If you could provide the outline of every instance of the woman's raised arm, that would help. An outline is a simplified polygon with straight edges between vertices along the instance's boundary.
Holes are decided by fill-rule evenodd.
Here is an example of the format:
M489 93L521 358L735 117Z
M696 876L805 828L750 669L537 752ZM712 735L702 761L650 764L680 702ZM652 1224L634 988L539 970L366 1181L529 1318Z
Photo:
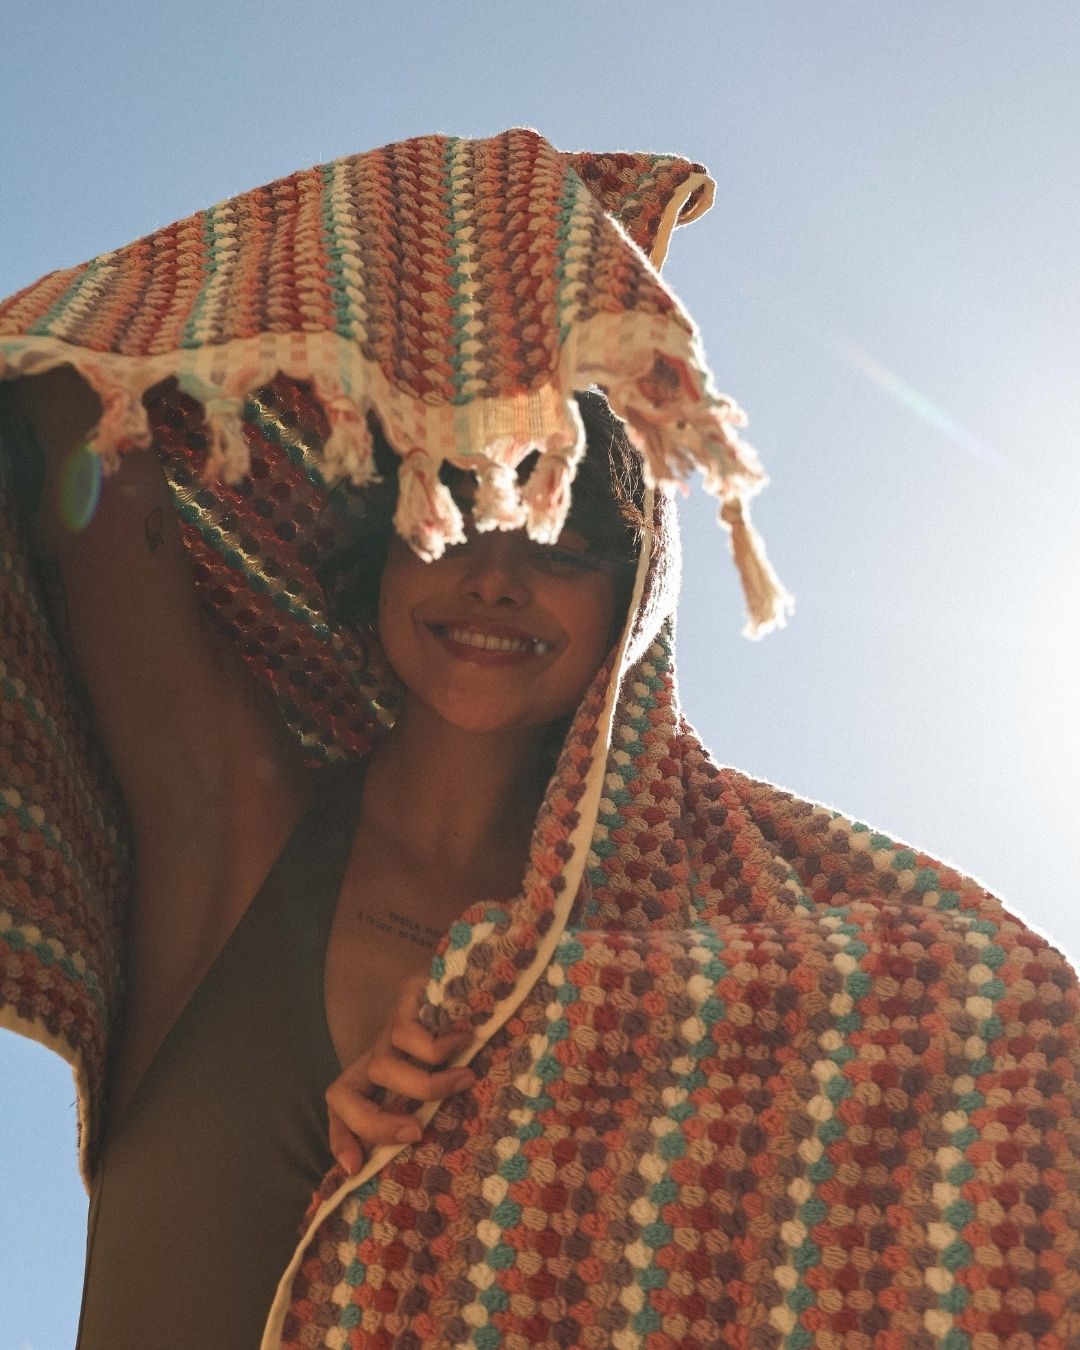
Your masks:
M229 772L242 758L250 768L259 755L278 767L285 753L265 701L259 698L238 657L202 616L169 487L155 449L128 452L117 473L104 478L97 507L86 524L72 520L72 502L63 485L86 434L101 413L98 398L70 366L18 383L14 394L35 434L44 460L46 481L28 524L56 634L89 698L100 737L117 775L137 836L168 818L175 826L192 819L224 789Z

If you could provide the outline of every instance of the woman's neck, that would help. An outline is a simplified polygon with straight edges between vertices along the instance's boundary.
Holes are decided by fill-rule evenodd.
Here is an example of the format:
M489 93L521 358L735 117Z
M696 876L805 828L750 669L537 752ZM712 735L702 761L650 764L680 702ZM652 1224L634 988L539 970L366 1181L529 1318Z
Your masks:
M540 762L544 727L517 732L470 733L450 725L421 705L406 707L398 721L372 753L364 793L363 823L395 846L416 868L439 867L451 874L489 873L517 860L522 864L545 786Z

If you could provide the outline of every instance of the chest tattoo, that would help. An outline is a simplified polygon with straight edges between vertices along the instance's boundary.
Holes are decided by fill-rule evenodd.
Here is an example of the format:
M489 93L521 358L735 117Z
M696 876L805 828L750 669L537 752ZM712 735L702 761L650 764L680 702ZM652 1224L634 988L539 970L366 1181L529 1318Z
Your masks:
M390 910L385 918L358 909L355 916L363 922L383 934L425 949L434 951L443 934L442 930L433 927Z

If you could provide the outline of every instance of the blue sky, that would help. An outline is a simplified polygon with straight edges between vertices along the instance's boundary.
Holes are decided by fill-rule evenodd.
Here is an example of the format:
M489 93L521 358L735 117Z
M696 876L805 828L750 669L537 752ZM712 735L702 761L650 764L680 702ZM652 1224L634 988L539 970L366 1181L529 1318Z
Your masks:
M562 148L673 150L708 164L719 184L714 211L674 237L664 275L700 325L717 386L740 402L772 482L755 503L754 519L799 607L787 629L756 644L741 640L741 598L712 502L697 493L684 503L685 583L678 634L684 708L717 758L861 818L974 874L1076 961L1080 955L1080 717L1074 692L1080 647L1080 245L1080 184L1073 168L1080 137L1080 16L1071 0L856 3L852 0L524 3L234 3L44 3L5 13L0 69L4 210L0 215L0 294L297 168L419 133L483 136L530 124ZM75 1171L74 1093L68 1068L37 1047L0 1034L0 1308L0 1350L62 1350L74 1342L86 1205Z

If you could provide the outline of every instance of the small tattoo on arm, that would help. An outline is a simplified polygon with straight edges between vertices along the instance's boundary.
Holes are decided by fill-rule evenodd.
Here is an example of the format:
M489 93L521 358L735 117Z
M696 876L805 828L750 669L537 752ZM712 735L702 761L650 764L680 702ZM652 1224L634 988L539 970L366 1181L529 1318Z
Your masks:
M154 553L163 540L163 533L164 517L162 508L158 505L146 517L144 523L144 530L150 553Z

